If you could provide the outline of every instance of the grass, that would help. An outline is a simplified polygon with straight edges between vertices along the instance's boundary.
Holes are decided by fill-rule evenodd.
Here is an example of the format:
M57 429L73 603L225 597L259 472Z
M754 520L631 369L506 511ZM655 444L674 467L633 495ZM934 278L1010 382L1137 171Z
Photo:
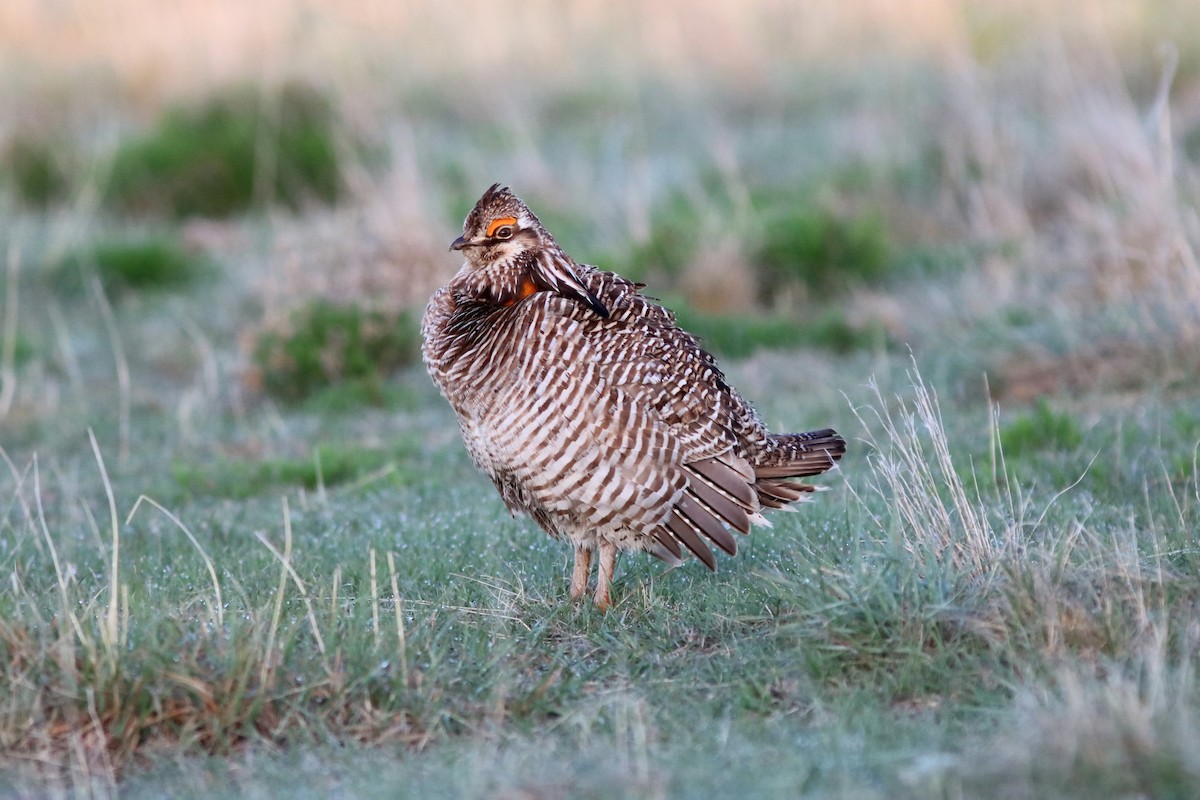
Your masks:
M654 280L659 283L678 279L704 239L705 221L702 215L684 195L676 194L663 202L652 213L648 235L634 246L614 267L618 272L638 281Z
M114 155L105 189L105 201L127 213L185 218L191 216L223 217L268 204L278 204L294 210L309 202L335 202L343 191L338 136L342 136L330 101L311 87L292 82L271 93L245 88L224 90L194 106L168 108L151 131L123 140Z
M807 208L794 202L786 204L786 211L765 217L763 240L753 257L758 270L759 295L767 303L789 288L815 293L843 290L857 283L874 283L886 275L890 258L888 237L879 216L867 215L845 219L827 210Z
M189 250L174 236L164 233L102 237L73 251L57 263L50 272L56 290L78 294L86 291L90 275L95 275L105 290L119 295L152 292L181 291L212 274L212 264L199 254Z
M27 205L43 209L66 198L70 187L67 170L65 165L66 155L63 143L30 131L19 131L12 135L0 154L0 171L11 184L17 196Z
M172 469L173 476L183 491L190 495L226 497L241 500L294 487L324 492L326 488L363 480L376 480L386 477L398 482L411 480L411 471L404 466L415 448L394 448L387 450L372 448L349 448L333 445L319 445L308 458L220 459L211 464L200 466L184 462L175 463Z
M1122 757L1091 742L1107 728L1063 726L1059 702L1077 716L1098 713L1116 733L1128 724L1173 731L1192 713L1143 695L1135 676L1151 670L1169 687L1190 687L1186 669L1196 550L1187 545L1195 519L1194 479L1145 499L1137 489L1160 473L1152 461L1123 465L1132 524L1110 498L1102 509L1057 485L1023 495L1038 477L1003 475L994 486L972 486L958 466L988 453L987 415L949 430L933 390L916 374L899 404L877 389L857 394L861 427L834 403L807 411L835 421L856 439L851 465L818 502L758 533L714 577L691 566L666 573L647 559L623 559L616 610L607 615L564 602L567 554L521 521L511 521L467 462L444 414L437 447L404 451L405 479L375 468L398 456L371 449L317 449L314 459L268 460L244 468L226 459L201 470L174 469L183 482L225 481L234 502L213 502L208 491L162 506L136 496L141 474L116 471L83 440L43 461L12 461L8 475L10 567L46 557L46 569L18 571L3 596L7 752L15 775L104 791L116 779L136 797L172 773L235 791L216 757L264 764L263 786L289 772L288 751L309 751L337 776L376 762L386 785L425 780L433 793L492 789L587 792L593 778L614 791L686 793L729 784L736 759L771 757L805 740L805 754L761 786L769 793L834 785L916 797L941 782L974 786L973 747L996 749L1022 769L1004 777L1005 785L1072 788L1057 762L1073 751L1108 755L1072 766L1087 787L1193 785L1191 751L1153 733ZM1031 714L1059 749L1037 749L1014 726ZM545 736L573 769L531 765ZM698 749L716 748L723 756L690 771L670 766ZM1167 405L1140 418L1110 411L1124 426L1152 427ZM978 719L1012 714L1013 733ZM328 741L371 743L366 749L324 750ZM1128 779L1121 758L1134 759L1143 773ZM37 766L61 751L62 771ZM424 416L424 409L402 414L402 428ZM318 460L329 492L316 495Z
M666 3L639 11L647 37L630 37L625 6L516 7L490 27L488 49L432 5L256 10L182 2L168 19L116 0L112 15L54 13L19 0L0 10L2 88L11 108L54 110L88 175L68 175L70 202L29 203L6 181L0 374L0 796L192 796L669 797L1190 797L1200 793L1196 667L1200 420L1193 118L1194 3L970 7L957 3L841 5L800 25L785 7ZM458 266L444 251L475 195L495 179L511 183L579 259L645 279L720 356L727 375L775 430L837 426L851 447L814 502L757 530L711 575L694 563L670 571L646 556L621 558L611 613L566 601L570 554L524 519L513 519L467 457L453 417L414 360L419 303ZM147 216L183 217L165 240L220 267L149 302L106 302L170 283L159 276L134 289L116 266L100 292L57 292L54 266L67 253L102 271L94 244L145 228ZM269 86L308 85L337 155L336 195L274 182L256 156L282 157L276 90L222 91L267 73ZM228 185L186 168L187 206L158 177L125 196L107 193L151 161L162 140L223 146L252 128L263 146ZM369 131L390 149L384 166L341 142L347 129ZM788 297L759 297L759 269L769 261L789 283ZM1147 47L1175 38L1176 70ZM193 43L222 41L222 61Z
M1069 450L1078 448L1084 439L1079 424L1067 413L1054 411L1043 397L1032 412L1017 417L1000 431L1000 438L1003 449L1011 458L1039 451L1052 450Z
M812 319L803 313L789 315L776 313L766 315L701 313L679 304L670 304L676 312L680 325L700 338L704 347L716 354L733 358L744 358L761 349L795 349L805 347L824 349L841 354L887 344L886 332L876 325L857 327L850 324L839 310L833 309L816 313Z
M355 397L378 405L388 400L387 378L394 371L415 361L418 348L417 326L410 314L375 311L355 305L316 300L292 313L286 330L265 330L260 333L253 353L261 383L268 394L290 403L316 397L317 402L328 411L345 405ZM339 390L337 395L331 394L330 389Z

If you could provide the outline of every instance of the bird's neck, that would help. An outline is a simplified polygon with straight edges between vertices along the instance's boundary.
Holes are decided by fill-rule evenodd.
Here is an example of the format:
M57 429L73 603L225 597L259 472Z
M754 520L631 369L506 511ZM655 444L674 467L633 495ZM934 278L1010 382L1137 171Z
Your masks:
M538 280L539 271L537 267L538 251L524 250L514 255L495 262L483 268L466 271L460 275L461 289L468 295L483 303L498 306L511 306L544 288Z

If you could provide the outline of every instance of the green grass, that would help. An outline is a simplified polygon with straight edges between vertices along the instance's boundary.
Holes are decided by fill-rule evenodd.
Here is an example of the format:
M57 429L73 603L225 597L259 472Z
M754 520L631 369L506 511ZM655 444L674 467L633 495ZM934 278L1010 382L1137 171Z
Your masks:
M18 367L23 365L35 357L38 353L39 349L36 344L18 333L15 336L11 346L14 365Z
M0 153L0 180L9 184L19 199L28 206L43 209L66 198L70 187L67 165L67 147L63 142L33 131L19 131L12 135Z
M809 316L802 313L793 315L773 314L762 315L744 314L707 314L694 311L681 304L671 303L681 326L699 337L703 346L716 354L732 358L744 358L759 350L772 349L785 350L803 348L818 348L841 354L888 344L885 332L878 326L855 327L850 324L840 310L832 309Z
M176 237L165 233L155 233L147 235L128 235L103 237L73 251L52 267L50 273L56 291L78 294L86 290L90 276L95 275L108 293L123 294L185 290L203 279L213 277L213 265L208 260L186 248Z
M287 491L296 487L312 490L319 490L365 479L386 477L393 482L412 480L411 470L405 466L415 448L350 448L334 445L322 445L314 448L308 458L269 458L260 460L223 458L208 464L177 462L172 466L172 474L182 490L189 495L214 496L244 499L273 492Z
M614 259L614 269L632 280L663 282L669 285L680 277L686 266L711 232L706 231L702 214L686 196L676 193L658 205L651 216L649 235L645 240L634 244L626 254Z
M418 335L416 322L409 313L389 313L367 309L353 304L336 304L322 299L292 312L287 329L261 331L255 346L254 359L265 390L274 397L292 403L309 400L325 411L354 408L359 401L382 406L402 400L387 384L388 375L417 359Z
M887 274L892 256L888 235L879 216L869 214L847 218L825 209L793 203L784 204L765 214L763 239L753 256L757 271L760 297L768 302L789 286L799 285L811 292L825 292L843 290L851 286L877 282Z
M973 487L958 466L987 456L986 408L944 419L926 384L891 375L903 402L852 385L860 359L836 383L848 387L863 422L831 397L814 407L772 388L791 379L780 374L761 386L792 421L834 422L854 440L841 472L821 482L833 486L798 515L774 515L774 530L757 530L714 576L693 563L672 572L647 557L624 557L616 584L617 607L606 615L564 598L569 554L526 521L510 519L488 482L466 460L453 421L430 391L392 419L413 443L398 450L353 443L358 419L324 420L322 435L344 443L312 448L312 457L203 458L199 453L175 461L176 486L158 509L137 495L154 484L152 463L122 467L102 448L113 496L112 527L102 468L83 436L38 459L14 453L4 531L13 578L0 595L0 653L7 701L3 727L18 769L7 778L105 786L110 768L127 794L152 794L167 776L220 793L240 791L224 764L257 763L264 787L297 770L325 770L357 795L427 786L431 795L482 791L715 794L746 780L771 796L850 787L869 797L922 797L948 782L987 794L973 762L976 748L1000 754L999 786L1046 787L1065 796L1080 792L1193 787L1196 763L1189 748L1165 738L1192 707L1160 704L1137 677L1148 671L1191 693L1186 638L1200 561L1192 544L1196 505L1179 506L1153 484L1161 466L1150 458L1121 463L1121 491L1101 504L1055 484L1014 495L1015 483ZM1146 434L1200 403L1190 398L1139 410L1097 407L1107 430ZM1031 746L1017 721L1032 715L1039 735L1089 754L1090 738L1149 724L1148 738L1068 763L1060 750ZM1098 726L1053 734L1061 716L1095 713L1078 686L1104 708ZM1059 446L1080 465L1099 447L1118 452L1117 438ZM330 785L324 778L295 790L319 797ZM1191 450L1182 441L1164 450L1163 459ZM1019 475L1020 486L1037 487L1038 474ZM767 776L762 759L784 758ZM1194 480L1179 487L1180 497L1195 491Z
M1022 414L1003 427L1000 432L1000 441L1006 455L1016 457L1044 450L1076 450L1083 441L1083 435L1078 422L1067 413L1055 411L1045 399L1040 399L1032 412Z
M310 86L292 82L273 92L238 87L220 92L194 106L180 106L165 112L152 130L124 140L115 153L105 189L106 202L127 213L181 218L192 216L224 217L258 206L277 204L293 209L312 202L334 203L344 191L338 137L344 136L330 101Z
M856 164L820 180L810 179L803 190L758 189L739 199L717 176L705 174L703 200L679 190L660 200L649 213L647 235L624 249L600 256L601 265L659 291L678 291L685 276L707 249L730 239L740 241L746 262L721 265L725 270L744 271L740 279L755 287L759 305L769 309L779 307L779 299L829 298L855 287L876 285L898 271L930 273L946 269L959 255L951 249L927 247L895 248L880 213L834 212L813 200L828 190L869 198L872 185L859 175L869 168ZM568 252L588 252L573 246L577 243L596 245L575 233L580 218L552 213L550 219L563 219ZM851 335L842 335L840 348L853 347ZM745 346L728 352L744 356ZM821 313L826 321L837 314Z

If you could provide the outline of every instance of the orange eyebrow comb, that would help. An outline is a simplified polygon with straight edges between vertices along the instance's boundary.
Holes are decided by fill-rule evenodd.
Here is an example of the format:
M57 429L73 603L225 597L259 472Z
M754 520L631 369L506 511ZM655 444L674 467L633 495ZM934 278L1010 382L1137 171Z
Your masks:
M485 234L488 238L492 237L497 229L506 225L515 225L518 220L514 217L506 217L496 219L489 224Z

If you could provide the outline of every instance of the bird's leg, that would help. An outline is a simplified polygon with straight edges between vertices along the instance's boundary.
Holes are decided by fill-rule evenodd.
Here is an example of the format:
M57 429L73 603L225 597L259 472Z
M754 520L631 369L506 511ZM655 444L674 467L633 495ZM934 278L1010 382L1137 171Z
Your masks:
M595 605L602 611L607 611L612 605L610 595L610 584L615 569L617 554L616 544L600 539L597 544L599 555L599 562L597 583L594 598Z
M592 550L584 545L576 545L574 553L574 562L569 595L572 600L579 600L586 591L590 570Z

